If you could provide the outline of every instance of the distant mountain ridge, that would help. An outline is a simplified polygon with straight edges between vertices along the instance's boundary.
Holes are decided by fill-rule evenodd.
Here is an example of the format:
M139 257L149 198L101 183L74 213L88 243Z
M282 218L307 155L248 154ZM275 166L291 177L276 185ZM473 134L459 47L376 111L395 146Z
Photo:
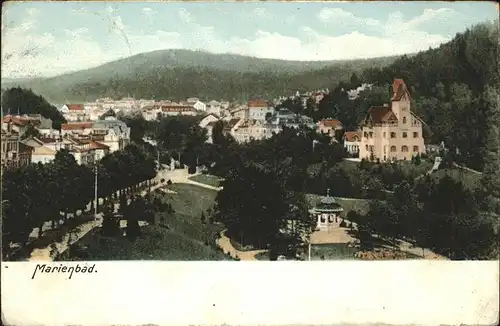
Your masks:
M321 61L291 61L275 59L264 59L234 54L214 54L200 51L180 50L160 50L151 52L139 54L107 63L97 67L46 78L37 78L29 80L2 80L2 89L14 86L28 87L48 98L51 101L62 102L66 100L90 100L102 93L117 93L113 92L95 92L84 94L74 90L82 85L100 86L107 88L119 88L118 93L125 95L142 92L138 90L122 90L118 84L125 80L135 80L139 82L145 79L156 79L159 73L169 75L175 72L178 79L185 79L185 75L197 75L196 71L202 75L195 77L204 79L203 74L215 75L219 74L234 80L240 80L240 76L244 75L248 78L262 79L258 75L274 76L279 79L289 79L291 75L297 78L311 77L312 72L318 71L320 75L325 75L326 70L335 75L339 72L344 76L347 72L351 73L369 67L381 67L386 66L395 61L398 56L369 59ZM322 87L328 87L332 85L330 80L312 84ZM176 93L167 95L177 97ZM295 83L289 87L297 87ZM192 95L198 95L195 90ZM164 94L157 94L156 96L164 96ZM276 94L272 90L269 94ZM91 87L94 91L96 87Z

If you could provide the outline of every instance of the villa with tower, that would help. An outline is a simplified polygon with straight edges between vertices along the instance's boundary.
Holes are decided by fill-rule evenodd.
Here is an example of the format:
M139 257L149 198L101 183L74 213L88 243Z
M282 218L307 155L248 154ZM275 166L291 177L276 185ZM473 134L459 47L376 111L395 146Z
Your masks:
M422 131L423 122L411 109L411 99L409 91L405 83L402 79L395 79L392 88L392 92L391 105L386 104L382 106L372 107L368 110L367 114L361 123L358 133L360 137L359 150L359 158L371 160L379 160L383 162L401 160L411 160L414 155L426 153Z

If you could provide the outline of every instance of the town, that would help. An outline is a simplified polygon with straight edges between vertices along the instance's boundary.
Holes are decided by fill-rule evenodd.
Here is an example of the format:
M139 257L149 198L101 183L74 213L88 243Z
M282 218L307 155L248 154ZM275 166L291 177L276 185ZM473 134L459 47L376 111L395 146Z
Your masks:
M133 55L131 43L127 43L130 56L83 70L61 71L46 78L20 79L2 83L1 169L2 179L2 258L8 261L170 260L221 261L405 260L410 259L457 260L499 259L498 240L500 209L500 123L497 54L498 23L478 21L478 25L457 32L454 38L392 56L340 61L298 61L186 50L165 49Z

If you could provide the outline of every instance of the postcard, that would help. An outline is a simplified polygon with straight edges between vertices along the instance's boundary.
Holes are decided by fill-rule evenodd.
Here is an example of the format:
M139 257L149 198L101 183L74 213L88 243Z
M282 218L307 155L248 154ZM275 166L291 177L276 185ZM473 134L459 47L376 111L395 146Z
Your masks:
M352 325L356 324L425 325L494 325L499 321L500 129L500 79L498 73L499 29L498 6L492 2L222 2L195 2L9 1L2 6L1 116L2 260L2 318L5 325L218 325Z

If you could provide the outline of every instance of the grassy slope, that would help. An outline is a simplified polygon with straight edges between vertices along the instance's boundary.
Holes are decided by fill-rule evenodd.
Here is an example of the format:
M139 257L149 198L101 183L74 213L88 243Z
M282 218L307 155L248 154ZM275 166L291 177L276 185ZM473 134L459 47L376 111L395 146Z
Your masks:
M98 248L88 248L88 256L84 259L93 260L230 260L230 258L214 248L214 235L223 228L219 225L202 224L200 219L201 211L212 206L216 195L216 191L187 184L174 184L167 187L178 194L165 194L167 201L171 203L175 211L174 215L165 215L165 223L169 228L150 225L141 228L143 235L133 242L123 237L115 240L102 239ZM89 237L85 237L80 243L84 244L89 243ZM73 260L81 260L73 256Z
M189 177L189 179L194 181L202 183L208 185L216 187L219 187L220 185L220 178L216 176L212 175L207 175L201 174L195 176Z

